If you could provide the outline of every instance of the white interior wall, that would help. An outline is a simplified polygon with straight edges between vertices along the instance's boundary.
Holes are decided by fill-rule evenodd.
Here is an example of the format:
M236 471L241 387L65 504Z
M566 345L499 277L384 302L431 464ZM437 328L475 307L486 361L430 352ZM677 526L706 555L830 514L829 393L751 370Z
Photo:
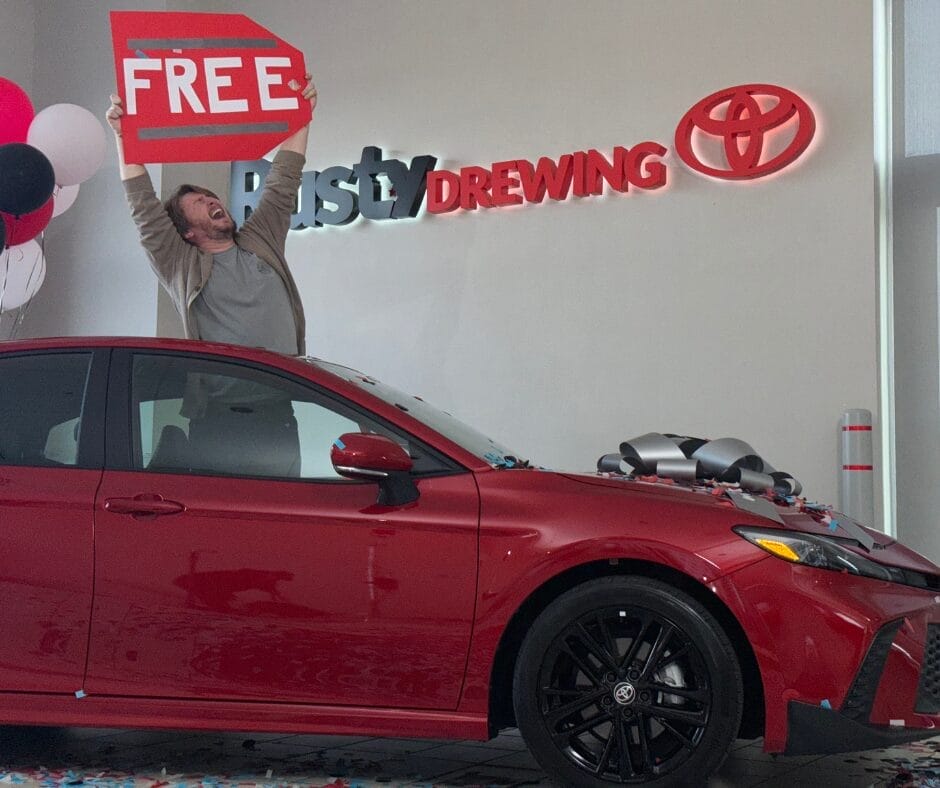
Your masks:
M42 288L31 304L18 336L93 335L124 334L153 336L156 326L155 295L152 275L130 219L120 182L111 135L108 129L108 149L103 166L92 178L82 184L74 206L51 222L43 237L48 272ZM35 45L32 56L33 84L29 93L37 112L55 103L75 103L93 112L102 121L115 85L113 58L108 14L111 4L94 0L35 0L29 4L35 16ZM135 9L166 10L165 0L135 0ZM159 187L160 167L152 169ZM0 63L5 63L6 53L0 53Z
M837 421L845 407L876 408L876 314L872 168L871 7L848 2L595 2L573 9L569 2L437 3L305 2L201 4L243 11L305 51L321 92L308 155L309 169L357 162L362 146L374 144L400 159L430 152L449 168L656 140L670 146L678 118L699 99L729 85L764 81L792 87L813 103L819 118L817 138L802 164L774 178L744 184L711 181L690 173L671 155L667 190L388 223L358 223L291 234L288 253L306 303L310 352L350 363L439 403L548 466L587 467L625 438L651 430L746 438L773 463L801 477L810 495L834 502L837 495Z
M940 376L940 345L938 341L938 273L940 269L940 216L940 158L926 120L935 109L932 105L937 39L926 34L940 29L940 8L936 3L916 1L894 3L894 193L893 198L895 354L897 445L898 535L906 543L936 560L940 559L940 535L937 514L940 503L937 470L940 465Z
M851 0L756 0L596 2L574 6L560 0L467 3L276 0L257 2L170 1L149 7L244 12L305 52L321 93L307 157L310 170L358 161L362 146L379 145L388 156L436 155L444 169L652 141L671 146L676 123L689 107L715 90L747 82L771 82L794 89L814 104L819 126L816 140L800 164L772 178L743 184L711 181L690 172L670 153L668 189L500 210L292 232L287 253L305 300L311 353L361 368L447 408L546 466L587 468L623 439L651 430L745 438L775 465L800 476L810 497L836 501L838 416L848 406L877 410L876 302L872 171L871 6ZM32 333L153 333L154 289L112 168L102 171L63 222L50 228L50 274L26 325ZM45 102L71 100L103 111L113 78L105 2L38 3L38 52L56 51L55 62L37 54L37 77Z
M33 82L36 23L36 12L32 0L4 0L0 5L0 75L14 82L30 94Z

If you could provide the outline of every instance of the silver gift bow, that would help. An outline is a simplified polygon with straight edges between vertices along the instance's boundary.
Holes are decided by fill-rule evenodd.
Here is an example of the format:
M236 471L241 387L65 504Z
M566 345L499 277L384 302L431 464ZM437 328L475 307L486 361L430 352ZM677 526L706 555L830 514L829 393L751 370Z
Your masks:
M598 470L602 471L644 475L654 475L688 483L701 479L713 478L719 481L739 484L742 490L760 493L771 491L780 496L800 495L803 486L788 473L777 471L768 463L747 443L735 438L724 438L712 440L670 434L648 433L620 444L620 454L606 454L598 460Z
M648 433L620 444L620 453L605 454L598 461L598 471L665 477L689 484L701 478L739 484L740 490L727 492L736 507L768 518L782 524L786 524L772 503L764 497L753 498L748 493L772 492L780 497L799 496L803 486L788 473L777 471L748 444L736 438L724 438L711 441L672 434ZM838 518L831 520L830 528L840 528L866 550L871 551L875 544L871 534L848 516L839 513Z

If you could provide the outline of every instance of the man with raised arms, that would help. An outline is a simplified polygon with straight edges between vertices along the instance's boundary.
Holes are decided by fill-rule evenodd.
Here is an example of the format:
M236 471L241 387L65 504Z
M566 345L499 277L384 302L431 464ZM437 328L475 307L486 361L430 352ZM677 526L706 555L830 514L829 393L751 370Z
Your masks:
M125 162L121 134L122 100L114 94L105 116L115 135L122 182L140 238L158 280L171 297L181 317L186 338L259 347L296 356L305 352L305 320L301 298L285 258L286 239L305 161L309 123L279 145L258 206L238 231L228 210L211 190L189 184L182 185L161 205L144 165ZM296 423L290 401L266 399L263 385L202 375L189 388L180 414L189 419L190 466L208 469L223 468L233 473L297 476L300 462ZM302 95L314 109L318 95L308 73ZM257 443L263 439L270 443L269 452ZM236 446L236 435L246 439Z

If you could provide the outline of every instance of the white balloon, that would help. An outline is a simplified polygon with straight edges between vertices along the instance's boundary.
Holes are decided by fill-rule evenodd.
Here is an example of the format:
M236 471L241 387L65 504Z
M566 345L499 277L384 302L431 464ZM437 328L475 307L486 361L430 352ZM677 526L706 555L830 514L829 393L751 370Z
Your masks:
M56 186L53 192L54 203L53 218L59 216L70 208L76 199L80 188L79 184L67 186Z
M37 241L31 240L24 244L8 248L0 257L0 313L10 311L26 304L38 291L44 282L46 267L42 249Z
M69 186L85 181L95 173L103 161L106 149L106 138L102 125L91 112L77 105L64 103L45 108L34 117L30 125L27 137L28 144L38 149L50 160L55 172L55 182L61 186Z

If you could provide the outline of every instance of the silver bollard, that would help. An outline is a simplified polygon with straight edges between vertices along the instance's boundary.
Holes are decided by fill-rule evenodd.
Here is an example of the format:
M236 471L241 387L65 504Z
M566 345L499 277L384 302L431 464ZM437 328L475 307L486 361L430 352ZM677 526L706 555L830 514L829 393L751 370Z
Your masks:
M865 409L851 409L844 412L840 421L841 429L841 474L840 509L859 523L874 528L873 452L872 445L872 413Z

